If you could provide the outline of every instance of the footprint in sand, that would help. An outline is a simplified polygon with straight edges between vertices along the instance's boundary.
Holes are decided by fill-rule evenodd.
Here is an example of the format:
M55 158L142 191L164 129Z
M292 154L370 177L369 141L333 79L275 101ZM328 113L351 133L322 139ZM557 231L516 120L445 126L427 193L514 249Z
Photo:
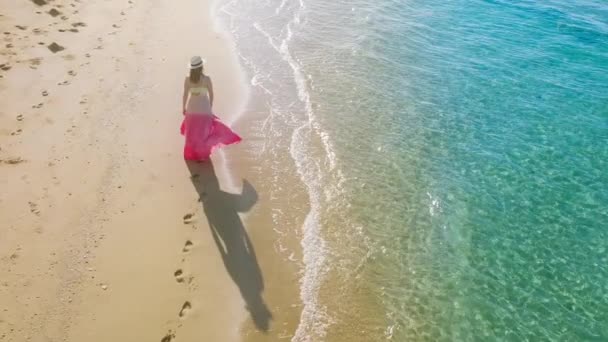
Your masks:
M194 222L195 221L195 217L193 213L188 213L183 216L183 223L186 224L190 224Z
M61 12L54 8L52 9L48 12L47 13L53 17L56 17L62 14Z
M24 117L23 116L22 114L19 114L16 118L17 121L22 121Z
M42 107L43 105L43 103L40 103L36 105L32 105L32 108L38 109Z
M62 46L54 42L49 45L48 44L48 48L52 53L56 53L66 49Z
M40 211L36 203L29 201L31 202L28 202L30 208L30 212L36 215L40 215Z
M0 158L0 162L10 165L14 165L19 164L24 162L26 161L19 157L14 157L16 158L10 158L6 160L1 160Z
M188 252L192 249L193 245L193 243L189 240L187 240L182 250L184 252Z
M183 304L182 308L179 313L179 317L182 318L186 316L191 309L192 307L189 301L187 301Z
M180 269L179 269L174 272L174 274L175 278L178 283L182 283L184 280L184 275L182 270Z
M175 337L175 333L173 331L169 330L165 336L161 339L161 342L171 342Z

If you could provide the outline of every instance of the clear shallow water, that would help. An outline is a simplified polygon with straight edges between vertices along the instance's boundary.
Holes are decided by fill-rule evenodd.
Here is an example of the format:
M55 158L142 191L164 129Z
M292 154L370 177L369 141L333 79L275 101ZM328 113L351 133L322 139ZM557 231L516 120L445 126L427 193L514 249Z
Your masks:
M308 192L311 205L303 230L302 292L305 308L295 340L575 340L608 340L608 4L600 0L562 1L368 1L330 2L318 0L253 1L234 0L219 9L235 39L246 72L252 80L252 95L270 114L258 129L264 148L290 155ZM270 171L280 184L280 164Z

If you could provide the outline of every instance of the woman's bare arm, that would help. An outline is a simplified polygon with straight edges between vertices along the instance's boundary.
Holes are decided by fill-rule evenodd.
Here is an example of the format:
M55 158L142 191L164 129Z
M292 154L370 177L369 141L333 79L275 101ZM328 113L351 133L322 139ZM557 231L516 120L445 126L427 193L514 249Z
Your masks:
M184 81L183 97L182 106L183 112L185 115L186 108L186 104L188 97L189 84L187 76Z
M211 107L213 107L214 98L213 85L210 77L207 77L207 86L209 94L210 104Z

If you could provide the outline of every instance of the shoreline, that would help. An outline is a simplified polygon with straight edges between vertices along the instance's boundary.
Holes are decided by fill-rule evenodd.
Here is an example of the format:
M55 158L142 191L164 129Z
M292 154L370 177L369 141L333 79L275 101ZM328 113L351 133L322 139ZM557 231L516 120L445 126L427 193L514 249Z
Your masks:
M274 190L276 179L267 172L275 163L280 165L284 172L290 169L293 163L292 159L263 154L267 150L264 145L272 142L263 128L268 119L264 108L266 99L255 93L253 85L255 74L243 64L242 53L239 49L239 42L232 34L230 14L225 9L231 3L221 0L214 0L214 20L219 30L229 37L234 47L233 51L240 67L242 79L247 89L247 102L242 108L241 114L234 119L230 118L226 122L232 122L236 131L243 134L244 141L243 148L229 149L221 153L225 158L225 165L232 180L246 179L255 185L259 196L258 202L251 211L241 215L254 246L263 276L264 298L270 310L271 322L269 331L261 330L252 319L246 320L241 328L242 340L248 342L272 341L290 339L294 336L300 321L302 306L300 295L301 265L300 237L299 232L305 218L293 214L290 221L277 222L276 213L285 209L285 203L277 200ZM309 205L298 188L294 186L290 194L282 193L282 197L297 197L298 206ZM295 229L285 237L282 224L288 224L289 229ZM292 180L290 173L283 176L287 180Z
M256 103L250 104L255 118L260 126L254 129L260 138L259 157L280 161L268 165L268 177L274 180L270 186L271 198L276 198L272 205L273 216L272 225L277 232L278 249L287 263L295 264L298 268L292 272L298 274L296 300L291 299L292 305L298 307L297 313L291 313L297 323L288 335L297 341L322 338L331 321L323 300L319 297L321 288L326 286L327 257L326 242L323 236L322 215L320 198L324 197L322 180L317 168L320 161L333 167L332 154L324 136L311 126L314 120L314 105L310 98L308 80L293 52L294 27L304 20L304 7L301 2L289 5L283 2L275 8L265 8L264 15L257 11L259 7L235 1L232 8L225 9L226 16L238 38L243 67L250 72L252 97ZM262 26L266 20L273 23L268 25L268 31ZM250 12L261 16L249 18Z

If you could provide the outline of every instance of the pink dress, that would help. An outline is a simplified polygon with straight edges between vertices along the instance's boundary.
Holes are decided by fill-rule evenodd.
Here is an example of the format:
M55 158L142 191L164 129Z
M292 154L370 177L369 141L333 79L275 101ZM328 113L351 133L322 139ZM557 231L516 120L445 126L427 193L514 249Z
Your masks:
M181 126L181 134L185 136L184 157L186 160L197 161L204 161L208 160L213 150L217 147L233 144L241 141L240 137L224 124L214 114L190 113L186 113Z
M215 148L240 142L241 138L215 116L212 112L206 87L202 84L191 84L187 78L185 85L187 86L188 98L185 115L181 127L181 134L185 136L184 157L186 160L197 161L205 161L209 159L212 152Z

